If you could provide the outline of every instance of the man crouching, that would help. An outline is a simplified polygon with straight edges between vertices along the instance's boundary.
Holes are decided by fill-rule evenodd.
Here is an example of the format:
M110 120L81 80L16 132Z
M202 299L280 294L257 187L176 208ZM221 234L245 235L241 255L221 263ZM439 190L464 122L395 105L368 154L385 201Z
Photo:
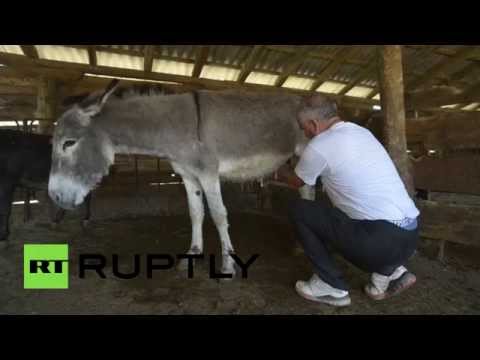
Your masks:
M298 124L307 137L311 139L294 170L285 165L277 172L280 179L296 189L306 184L315 185L317 178L321 177L324 190L334 206L322 202L299 199L291 206L290 216L305 253L313 264L314 273L309 281L297 281L296 290L303 298L336 306L348 306L351 302L347 285L333 260L329 249L333 248L354 265L372 274L370 283L365 286L366 295L376 300L381 300L400 293L415 283L416 277L404 266L416 250L418 238L417 219L419 212L404 185L393 162L384 148L368 130L351 122L346 122L339 118L335 103L320 95L316 95L305 100L298 114Z

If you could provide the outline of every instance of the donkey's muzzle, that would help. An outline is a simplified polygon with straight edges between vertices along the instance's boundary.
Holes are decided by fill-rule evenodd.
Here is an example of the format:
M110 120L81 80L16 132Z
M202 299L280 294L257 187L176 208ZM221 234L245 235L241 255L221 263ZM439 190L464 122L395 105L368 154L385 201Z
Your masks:
M48 191L49 196L56 205L64 209L68 210L72 210L78 206L83 202L85 197L89 191L83 186L79 183L68 177L65 177L61 175L52 175L49 180Z

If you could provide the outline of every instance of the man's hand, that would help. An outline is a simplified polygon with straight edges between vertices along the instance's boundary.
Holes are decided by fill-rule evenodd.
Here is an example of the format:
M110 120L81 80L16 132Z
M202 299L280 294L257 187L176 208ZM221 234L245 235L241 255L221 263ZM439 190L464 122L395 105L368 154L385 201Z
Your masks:
M290 187L297 189L305 185L305 184L302 179L299 178L291 167L287 164L285 164L277 170L275 180L285 183Z

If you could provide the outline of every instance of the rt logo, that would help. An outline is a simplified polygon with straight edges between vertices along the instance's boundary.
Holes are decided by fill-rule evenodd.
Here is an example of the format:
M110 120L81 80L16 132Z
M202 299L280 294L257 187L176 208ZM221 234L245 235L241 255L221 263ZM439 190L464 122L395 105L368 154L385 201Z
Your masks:
M32 245L24 244L24 289L68 289L68 244L36 244Z

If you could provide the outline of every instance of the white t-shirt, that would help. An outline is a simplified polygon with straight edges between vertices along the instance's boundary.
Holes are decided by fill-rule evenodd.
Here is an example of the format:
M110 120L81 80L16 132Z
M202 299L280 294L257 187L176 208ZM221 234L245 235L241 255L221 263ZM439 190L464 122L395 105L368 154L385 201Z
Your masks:
M353 219L362 220L384 220L397 221L407 218L414 219L420 214L409 195L399 175L393 162L386 151L369 130L353 123L345 122L339 122L326 131L313 138L308 144L295 169L296 174L308 185L315 185L318 176L321 176L323 187L333 204Z

